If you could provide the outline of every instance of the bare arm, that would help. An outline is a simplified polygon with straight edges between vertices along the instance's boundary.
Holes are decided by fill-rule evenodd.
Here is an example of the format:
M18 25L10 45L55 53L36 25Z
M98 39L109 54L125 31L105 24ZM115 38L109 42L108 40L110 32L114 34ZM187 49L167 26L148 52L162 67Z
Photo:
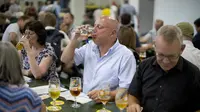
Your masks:
M139 100L135 97L131 95L129 95L128 98L128 106L127 111L130 112L141 112L142 110L142 109L139 104Z
M42 102L42 107L41 112L46 112L46 104L45 106L44 102Z
M67 65L69 63L73 60L75 52L75 48L78 46L79 42L80 41L77 41L82 39L78 37L80 37L80 31L79 30L75 31L75 33L73 39L71 41L64 50L61 56L61 61Z
M128 97L128 104L130 105L135 104L139 104L139 101L136 97L129 94Z
M72 39L71 41L64 50L61 56L61 61L67 65L69 63L73 60L74 56L75 49L78 45L79 41L76 39Z
M17 34L15 32L11 32L10 34L9 32L9 38L11 43L15 46L16 46L17 42Z
M38 65L35 59L35 56L30 53L27 53L28 55L30 67L30 70L32 74L35 78L35 79L39 79L43 77L47 71L51 64L53 60L54 59L50 56L48 56L42 59L41 63ZM30 74L28 70L28 76Z

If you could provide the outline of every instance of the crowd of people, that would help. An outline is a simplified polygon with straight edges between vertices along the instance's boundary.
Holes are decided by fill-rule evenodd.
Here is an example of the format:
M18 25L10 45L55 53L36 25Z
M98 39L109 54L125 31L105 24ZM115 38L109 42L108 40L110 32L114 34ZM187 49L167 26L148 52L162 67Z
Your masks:
M73 67L83 66L83 73L80 74L83 81L83 87L82 92L86 93L91 99L98 103L99 99L98 95L100 91L99 86L106 82L110 84L110 101L114 100L117 92L117 88L124 88L128 89L128 103L127 112L192 112L200 110L200 46L200 18L194 21L197 34L194 36L194 29L191 23L183 21L173 25L165 25L163 20L157 19L154 28L141 38L134 29L135 25L134 16L138 16L134 7L125 0L124 5L122 5L118 17L111 15L104 15L99 16L95 15L95 22L93 23L87 18L87 14L83 16L89 21L83 22L84 25L78 27L74 25L75 16L70 12L66 12L60 19L60 11L59 0L56 0L54 4L48 2L37 11L34 7L33 3L26 2L26 7L22 15L18 13L20 9L15 0L11 0L9 5L7 2L2 9L5 15L0 15L10 21L14 18L18 20L8 25L3 33L0 45L0 110L9 111L18 111L45 112L45 105L37 94L27 87L24 86L25 82L23 76L27 76L39 80L47 81L52 78L60 78L60 72L70 72ZM90 24L93 30L90 36L83 36L81 29L87 29L85 24ZM139 53L152 50L154 54L141 61ZM16 108L16 103L12 102L19 102L21 107ZM16 48L20 43L24 48ZM9 97L17 97L15 100ZM144 46L140 45L143 43L147 44ZM116 8L112 7L116 11ZM20 15L20 17L15 16Z

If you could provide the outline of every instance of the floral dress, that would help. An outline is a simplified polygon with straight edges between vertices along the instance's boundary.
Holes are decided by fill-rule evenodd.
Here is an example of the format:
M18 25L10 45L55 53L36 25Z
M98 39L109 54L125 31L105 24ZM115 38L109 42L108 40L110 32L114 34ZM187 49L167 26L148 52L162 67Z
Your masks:
M39 55L35 57L36 60L38 65L40 64L42 59L48 56L52 56L53 57L53 61L50 66L47 72L42 78L42 79L47 80L48 80L52 77L56 76L56 61L57 57L56 57L53 47L49 44L51 43L46 43L44 48L39 54ZM29 63L27 54L25 50L24 49L21 51L23 63L23 68L24 70L28 70L30 69L30 65Z

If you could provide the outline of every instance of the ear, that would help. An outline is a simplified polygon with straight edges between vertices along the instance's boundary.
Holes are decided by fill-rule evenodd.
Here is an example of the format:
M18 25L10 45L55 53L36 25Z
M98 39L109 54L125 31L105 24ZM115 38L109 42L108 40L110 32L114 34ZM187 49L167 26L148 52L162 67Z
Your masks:
M117 31L115 30L114 29L111 33L111 35L116 35Z
M181 55L184 50L186 45L184 44L182 44L181 47Z

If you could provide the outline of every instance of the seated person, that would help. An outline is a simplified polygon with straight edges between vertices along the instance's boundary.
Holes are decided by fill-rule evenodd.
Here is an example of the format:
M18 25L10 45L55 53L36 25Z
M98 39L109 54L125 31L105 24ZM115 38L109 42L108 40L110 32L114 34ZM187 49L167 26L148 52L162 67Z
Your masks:
M117 32L118 22L110 17L106 16L102 16L102 17L96 20L94 27L94 32L92 35L92 41L83 46L78 49L76 49L77 45L78 45L80 40L83 38L80 34L79 30L76 31L73 38L69 44L65 49L61 57L61 61L68 65L73 59L76 65L84 64L83 83L83 92L88 94L89 97L96 101L98 101L98 94L100 89L99 86L103 84L105 82L109 83L111 87L111 97L114 98L116 93L116 88L119 87L124 88L128 88L132 78L136 70L136 62L132 52L127 48L123 45L121 45L117 39Z
M56 24L56 17L53 13L47 12L44 15L44 19L41 21L43 24L45 28L47 35L46 42L51 43L51 45L54 49L55 53L57 57L56 63L56 67L59 68L56 70L60 71L60 69L61 63L60 58L62 51L63 48L64 50L63 46L63 42L66 43L68 43L66 42L70 40L69 39L67 35L65 33L65 32L62 31L62 32L58 30L55 28ZM65 39L65 35L66 37L67 36L67 39Z
M22 67L24 75L31 76L32 76L36 79L41 79L48 80L48 79L57 75L56 72L56 56L53 48L50 44L45 42L46 40L46 31L44 27L41 22L37 21L29 21L25 26L25 37L20 40L20 43L22 43L24 48L20 51L19 52L23 63L23 67Z
M121 24L119 29L118 32L118 36L119 42L123 45L124 45L128 48L135 50L136 48L136 40L137 36L136 38L136 33L132 27L130 23L131 17L131 16L125 13L126 14L122 14L120 18L120 20ZM130 21L127 21L128 20Z
M41 99L37 94L30 89L24 85L25 83L20 67L21 67L20 63L20 59L18 55L17 51L13 45L11 43L7 42L0 42L0 88L0 111L3 112L46 112L46 108Z
M8 26L5 31L2 38L2 41L8 41L12 43L14 45L18 44L16 43L20 40L22 33L21 35L21 31L25 30L24 29L24 25L31 20L30 19L28 16L21 16L16 23L13 23Z
M154 41L156 37L157 31L158 31L160 27L162 27L164 23L163 20L157 19L154 26L156 28L151 30L143 37L140 37L140 41L141 43L145 43L148 45L144 46L147 48L145 49L150 49L154 46L152 46Z
M72 39L71 36L71 35L73 31L75 26L73 25L74 21L74 15L73 14L68 12L69 13L64 14L63 19L63 21L60 26L60 30L64 31L70 39Z
M193 42L192 44L192 40L194 32L193 26L188 22L181 22L175 25L180 28L182 32L183 43L185 46L184 50L181 55L184 58L195 65L200 69L200 50L194 47Z
M135 32L130 23L131 17L130 15L125 13L126 14L122 14L120 18L121 25L120 26L117 34L118 34L119 43L126 46L128 48L132 51L134 55L136 60L136 62L137 66L140 62L139 54L138 54L136 50L137 36L136 32Z
M153 112L151 111L160 112L193 112L200 109L200 72L198 68L194 65L182 57L181 58L181 54L184 49L183 41L181 38L182 35L180 30L177 26L167 25L160 28L157 35L155 42L155 46L156 56L149 58L145 60L140 64L136 73L133 79L129 88L128 107L128 112L141 112L141 107L143 107L143 112Z

